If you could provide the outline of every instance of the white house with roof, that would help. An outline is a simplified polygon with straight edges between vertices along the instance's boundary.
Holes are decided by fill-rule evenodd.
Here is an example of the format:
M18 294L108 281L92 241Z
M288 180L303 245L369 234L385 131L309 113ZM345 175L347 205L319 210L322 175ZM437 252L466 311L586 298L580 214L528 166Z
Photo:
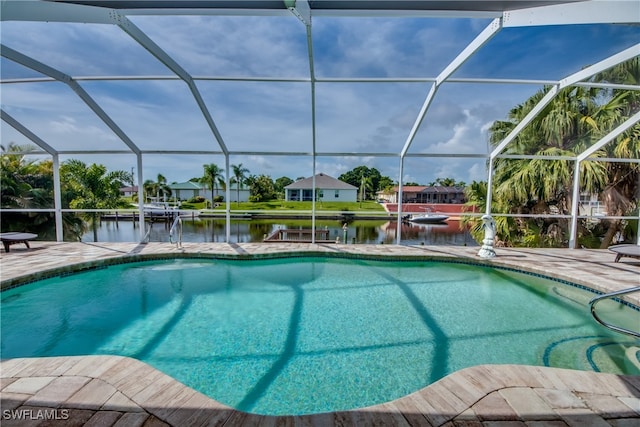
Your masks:
M357 196L358 188L354 186L319 172L319 174L315 175L316 201L326 201L353 202L357 201ZM313 201L313 177L299 180L285 187L285 201Z
M191 181L180 183L175 183L168 185L172 192L172 196L180 200L187 200L199 196L203 197L207 200L211 200L211 189L203 184ZM247 188L242 188L238 191L235 185L230 187L230 202L237 202L238 196L241 202L245 202L249 200L250 190ZM217 187L214 192L214 196L221 196L226 199L226 190Z
M180 200L188 200L195 197L199 196L206 197L206 188L202 184L190 181L186 181L188 182L175 183L168 185L172 192L172 196Z

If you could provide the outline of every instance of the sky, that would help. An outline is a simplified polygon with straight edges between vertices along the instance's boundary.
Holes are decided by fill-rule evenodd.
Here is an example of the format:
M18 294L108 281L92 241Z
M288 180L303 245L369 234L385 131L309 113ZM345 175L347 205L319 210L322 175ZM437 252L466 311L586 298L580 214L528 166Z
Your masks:
M306 28L295 16L132 16L128 18L191 75L227 148L231 151L230 165L242 164L253 175L296 178L313 175L313 158L307 155L291 156L282 153L311 153L314 147L310 75ZM491 19L313 17L312 31L315 83L315 148L317 152L315 172L336 177L360 165L374 168L397 181L401 162L397 156L407 141L421 107L431 87L431 82L326 82L321 79L372 78L434 78L490 23ZM489 128L494 121L507 119L509 110L543 88L540 84L453 83L442 83L412 142L403 169L403 181L425 184L444 177L466 182L486 180L486 161L481 158L455 157L461 154L487 154ZM575 25L504 28L453 74L452 78L492 78L558 80L639 42L640 27L624 25ZM78 82L137 146L144 150L204 151L221 149L185 82L179 80L115 80ZM111 25L4 21L0 30L2 44L71 76L143 76L172 77L173 73L119 28ZM3 83L0 94L3 109L56 150L126 150L126 146L66 84L55 82L5 83L11 79L43 76L4 57L0 62ZM144 154L142 175L146 181L162 174L170 182L182 182L203 175L203 165L213 163L226 168L222 154ZM102 163L112 170L130 171L137 166L135 155L111 154L61 155L61 161L74 157L88 163ZM29 144L27 139L2 120L0 129L3 144ZM297 81L202 80L197 77L233 77L251 78L283 78ZM426 153L453 157L411 157ZM258 155L254 152L270 152L275 155Z

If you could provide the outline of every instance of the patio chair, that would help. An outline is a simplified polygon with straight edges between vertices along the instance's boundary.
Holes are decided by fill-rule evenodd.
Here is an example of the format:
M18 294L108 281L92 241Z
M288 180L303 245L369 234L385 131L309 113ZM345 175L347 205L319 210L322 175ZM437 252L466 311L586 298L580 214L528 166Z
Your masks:
M29 241L37 238L37 234L22 232L7 232L5 233L0 233L0 239L4 246L5 252L10 252L10 245L20 243L24 243L28 249L30 248Z

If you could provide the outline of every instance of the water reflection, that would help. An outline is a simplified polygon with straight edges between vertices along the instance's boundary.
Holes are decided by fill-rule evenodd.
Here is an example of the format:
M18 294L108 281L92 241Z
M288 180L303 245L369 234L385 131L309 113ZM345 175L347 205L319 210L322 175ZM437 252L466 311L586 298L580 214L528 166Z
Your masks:
M460 229L460 221L450 220L443 224L423 224L401 223L402 243L408 244L477 246L466 229ZM261 220L231 220L231 243L261 242L266 236L279 229L311 229L311 220L260 219ZM396 244L397 222L366 220L356 220L347 224L346 243L387 244ZM226 242L226 228L225 219L203 218L184 218L183 224L182 242ZM128 221L102 221L98 230L98 240L104 242L139 242L139 223ZM316 220L316 228L329 230L329 239L334 240L339 238L340 242L345 242L345 232L342 221L330 220ZM169 242L169 232L170 224L155 223L146 225L151 227L149 242ZM84 234L82 241L93 242L93 232Z

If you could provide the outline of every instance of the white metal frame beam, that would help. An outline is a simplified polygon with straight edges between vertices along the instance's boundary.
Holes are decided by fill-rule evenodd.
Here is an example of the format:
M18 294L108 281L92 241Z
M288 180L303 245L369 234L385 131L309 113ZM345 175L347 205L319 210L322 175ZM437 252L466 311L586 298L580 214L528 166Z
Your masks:
M607 58L566 77L553 86L531 111L523 119L505 138L491 153L491 158L495 158L509 143L513 141L522 130L525 127L534 119L545 106L552 101L560 90L564 88L575 84L596 74L634 57L640 55L640 43Z
M404 159L413 141L440 86L444 82L478 50L488 42L502 27L501 22L501 18L496 18L453 59L436 78L429 91L405 142L400 154L400 160L398 184L398 198L397 217L400 218L402 214ZM401 221L397 220L397 244L400 244L401 238Z
M118 26L127 34L144 48L159 61L168 68L182 80L187 84L200 110L222 151L228 156L228 149L198 89L192 76L169 55L163 50L141 30L126 17L118 14L115 18Z
M113 24L113 18L112 11L106 8L57 2L41 1L7 0L0 1L0 21L28 21L82 23L107 24Z
M579 203L580 185L580 166L582 162L586 160L597 151L612 141L640 121L640 110L593 145L576 157L574 170L572 199L571 220L569 247L573 249L577 248L577 224ZM638 238L637 244L640 245L640 229ZM636 159L636 162L640 163L640 159ZM639 214L639 222L640 220L640 212Z
M316 113L316 79L314 61L312 23L311 9L307 0L286 0L285 3L288 7L289 11L301 21L305 25L306 36L309 71L309 77L311 101L311 145L312 167L312 222L311 226L312 232L311 242L315 245L316 213L316 172L317 150Z
M535 26L610 23L614 24L635 23L640 22L640 2L633 0L591 0L578 2L543 6L509 11L504 12L504 27L518 27Z
M0 55L31 69L52 78L69 86L85 103L133 152L139 155L141 151L133 141L128 136L111 118L87 92L70 76L62 72L4 45L0 44Z

